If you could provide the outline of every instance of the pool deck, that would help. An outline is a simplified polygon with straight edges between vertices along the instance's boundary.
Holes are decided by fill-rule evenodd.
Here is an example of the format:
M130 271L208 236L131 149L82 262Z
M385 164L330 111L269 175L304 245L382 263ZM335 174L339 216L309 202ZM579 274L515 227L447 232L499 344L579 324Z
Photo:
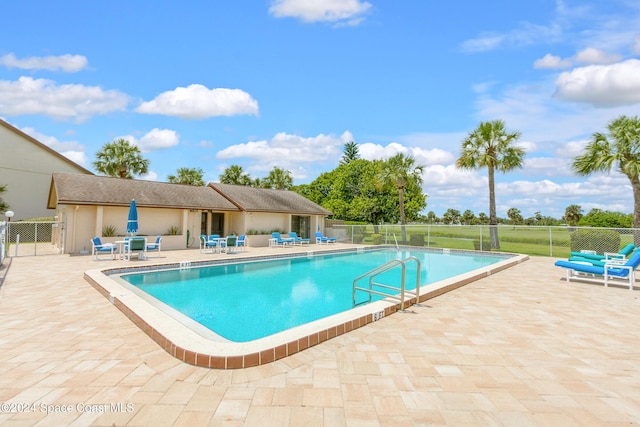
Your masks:
M406 312L400 312L272 363L244 369L224 370L203 368L182 362L165 351L84 279L84 272L99 268L224 257L228 255L205 255L193 250L162 252L161 258L144 261L92 261L90 256L45 255L7 258L0 269L0 425L192 426L197 425L262 426L394 426L398 425L603 426L640 424L640 328L636 328L640 311L639 290L563 281L564 271L553 266L554 258L536 257L430 300ZM293 249L249 248L247 254L274 253Z

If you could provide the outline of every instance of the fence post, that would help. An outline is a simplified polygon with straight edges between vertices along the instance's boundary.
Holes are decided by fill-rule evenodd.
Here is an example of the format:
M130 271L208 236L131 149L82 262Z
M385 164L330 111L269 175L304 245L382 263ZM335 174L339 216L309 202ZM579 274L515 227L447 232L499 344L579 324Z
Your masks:
M38 237L37 233L38 229L38 222L34 223L34 256L37 256L37 251Z

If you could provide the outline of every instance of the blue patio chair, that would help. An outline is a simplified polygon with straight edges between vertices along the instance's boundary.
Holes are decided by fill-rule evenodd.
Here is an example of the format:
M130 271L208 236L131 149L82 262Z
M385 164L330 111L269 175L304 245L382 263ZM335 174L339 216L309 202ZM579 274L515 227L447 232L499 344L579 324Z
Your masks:
M246 236L244 235L240 235L237 240L236 245L239 250L244 251L246 247Z
M211 239L204 234L203 233L200 237L200 253L212 253L217 249L219 242L220 241L216 238L215 240Z
M162 236L157 236L157 237L154 243L147 243L146 246L146 252L155 251L159 252L158 253L158 257L159 255L160 257Z
M568 282L573 278L579 280L600 283L604 283L605 288L610 283L614 284L621 283L628 285L629 289L633 291L633 287L635 280L635 271L640 264L640 252L636 252L634 255L623 263L619 260L611 260L603 266L598 266L580 261L570 261L560 260L556 261L555 265L567 269L567 274L566 278Z
M316 232L315 235L317 244L325 244L334 243L338 240L336 238L323 236L322 232Z
M91 239L92 247L92 256L94 260L98 260L100 254L104 254L106 253L110 254L111 259L115 259L115 255L116 245L109 243L102 243L100 237L95 237Z
M295 241L292 243L300 245L307 244L311 243L309 238L302 238L298 236L296 232L292 231L288 233L289 238L291 238Z

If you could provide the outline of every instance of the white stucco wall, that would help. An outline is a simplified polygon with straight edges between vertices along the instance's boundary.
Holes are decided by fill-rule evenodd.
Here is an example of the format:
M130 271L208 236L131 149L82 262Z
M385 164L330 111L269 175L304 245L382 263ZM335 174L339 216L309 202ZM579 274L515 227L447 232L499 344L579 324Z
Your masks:
M3 125L0 125L0 185L7 185L7 190L1 196L15 214L12 220L16 220L49 216L54 216L54 210L47 209L48 196L53 172L87 173L87 171L69 161L65 160L21 135L12 131Z
M64 224L65 230L64 253L75 254L91 251L91 239L98 235L104 243L120 240L126 235L126 224L129 207L110 207L59 205L57 212L58 217ZM159 235L163 236L162 248L168 250L186 249L187 245L187 229L189 233L190 247L197 248L199 243L197 239L200 225L200 211L192 212L185 209L138 208L139 228L137 235L144 236L151 242ZM116 226L117 236L111 237L102 236L102 231L106 225ZM173 226L178 227L179 235L168 235L169 228Z

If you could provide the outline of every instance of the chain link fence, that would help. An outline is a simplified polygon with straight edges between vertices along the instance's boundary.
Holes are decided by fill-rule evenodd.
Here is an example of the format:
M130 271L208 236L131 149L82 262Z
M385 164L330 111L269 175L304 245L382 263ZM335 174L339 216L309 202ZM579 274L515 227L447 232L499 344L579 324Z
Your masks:
M6 223L2 222L0 222L0 263L1 265L4 260L5 254L5 237Z
M4 250L5 256L31 256L63 253L63 244L62 223L55 221L19 221L17 222L6 222L3 240Z
M640 246L640 229L623 229L585 227L549 226L522 226L500 225L496 226L480 225L447 225L415 224L402 226L398 225L346 225L335 222L327 223L326 234L330 237L336 237L339 241L375 245L379 244L408 245L436 248L446 248L466 250L497 251L564 258L569 256L572 251L576 252L587 250L601 254L605 252L617 252L624 246L630 243Z

